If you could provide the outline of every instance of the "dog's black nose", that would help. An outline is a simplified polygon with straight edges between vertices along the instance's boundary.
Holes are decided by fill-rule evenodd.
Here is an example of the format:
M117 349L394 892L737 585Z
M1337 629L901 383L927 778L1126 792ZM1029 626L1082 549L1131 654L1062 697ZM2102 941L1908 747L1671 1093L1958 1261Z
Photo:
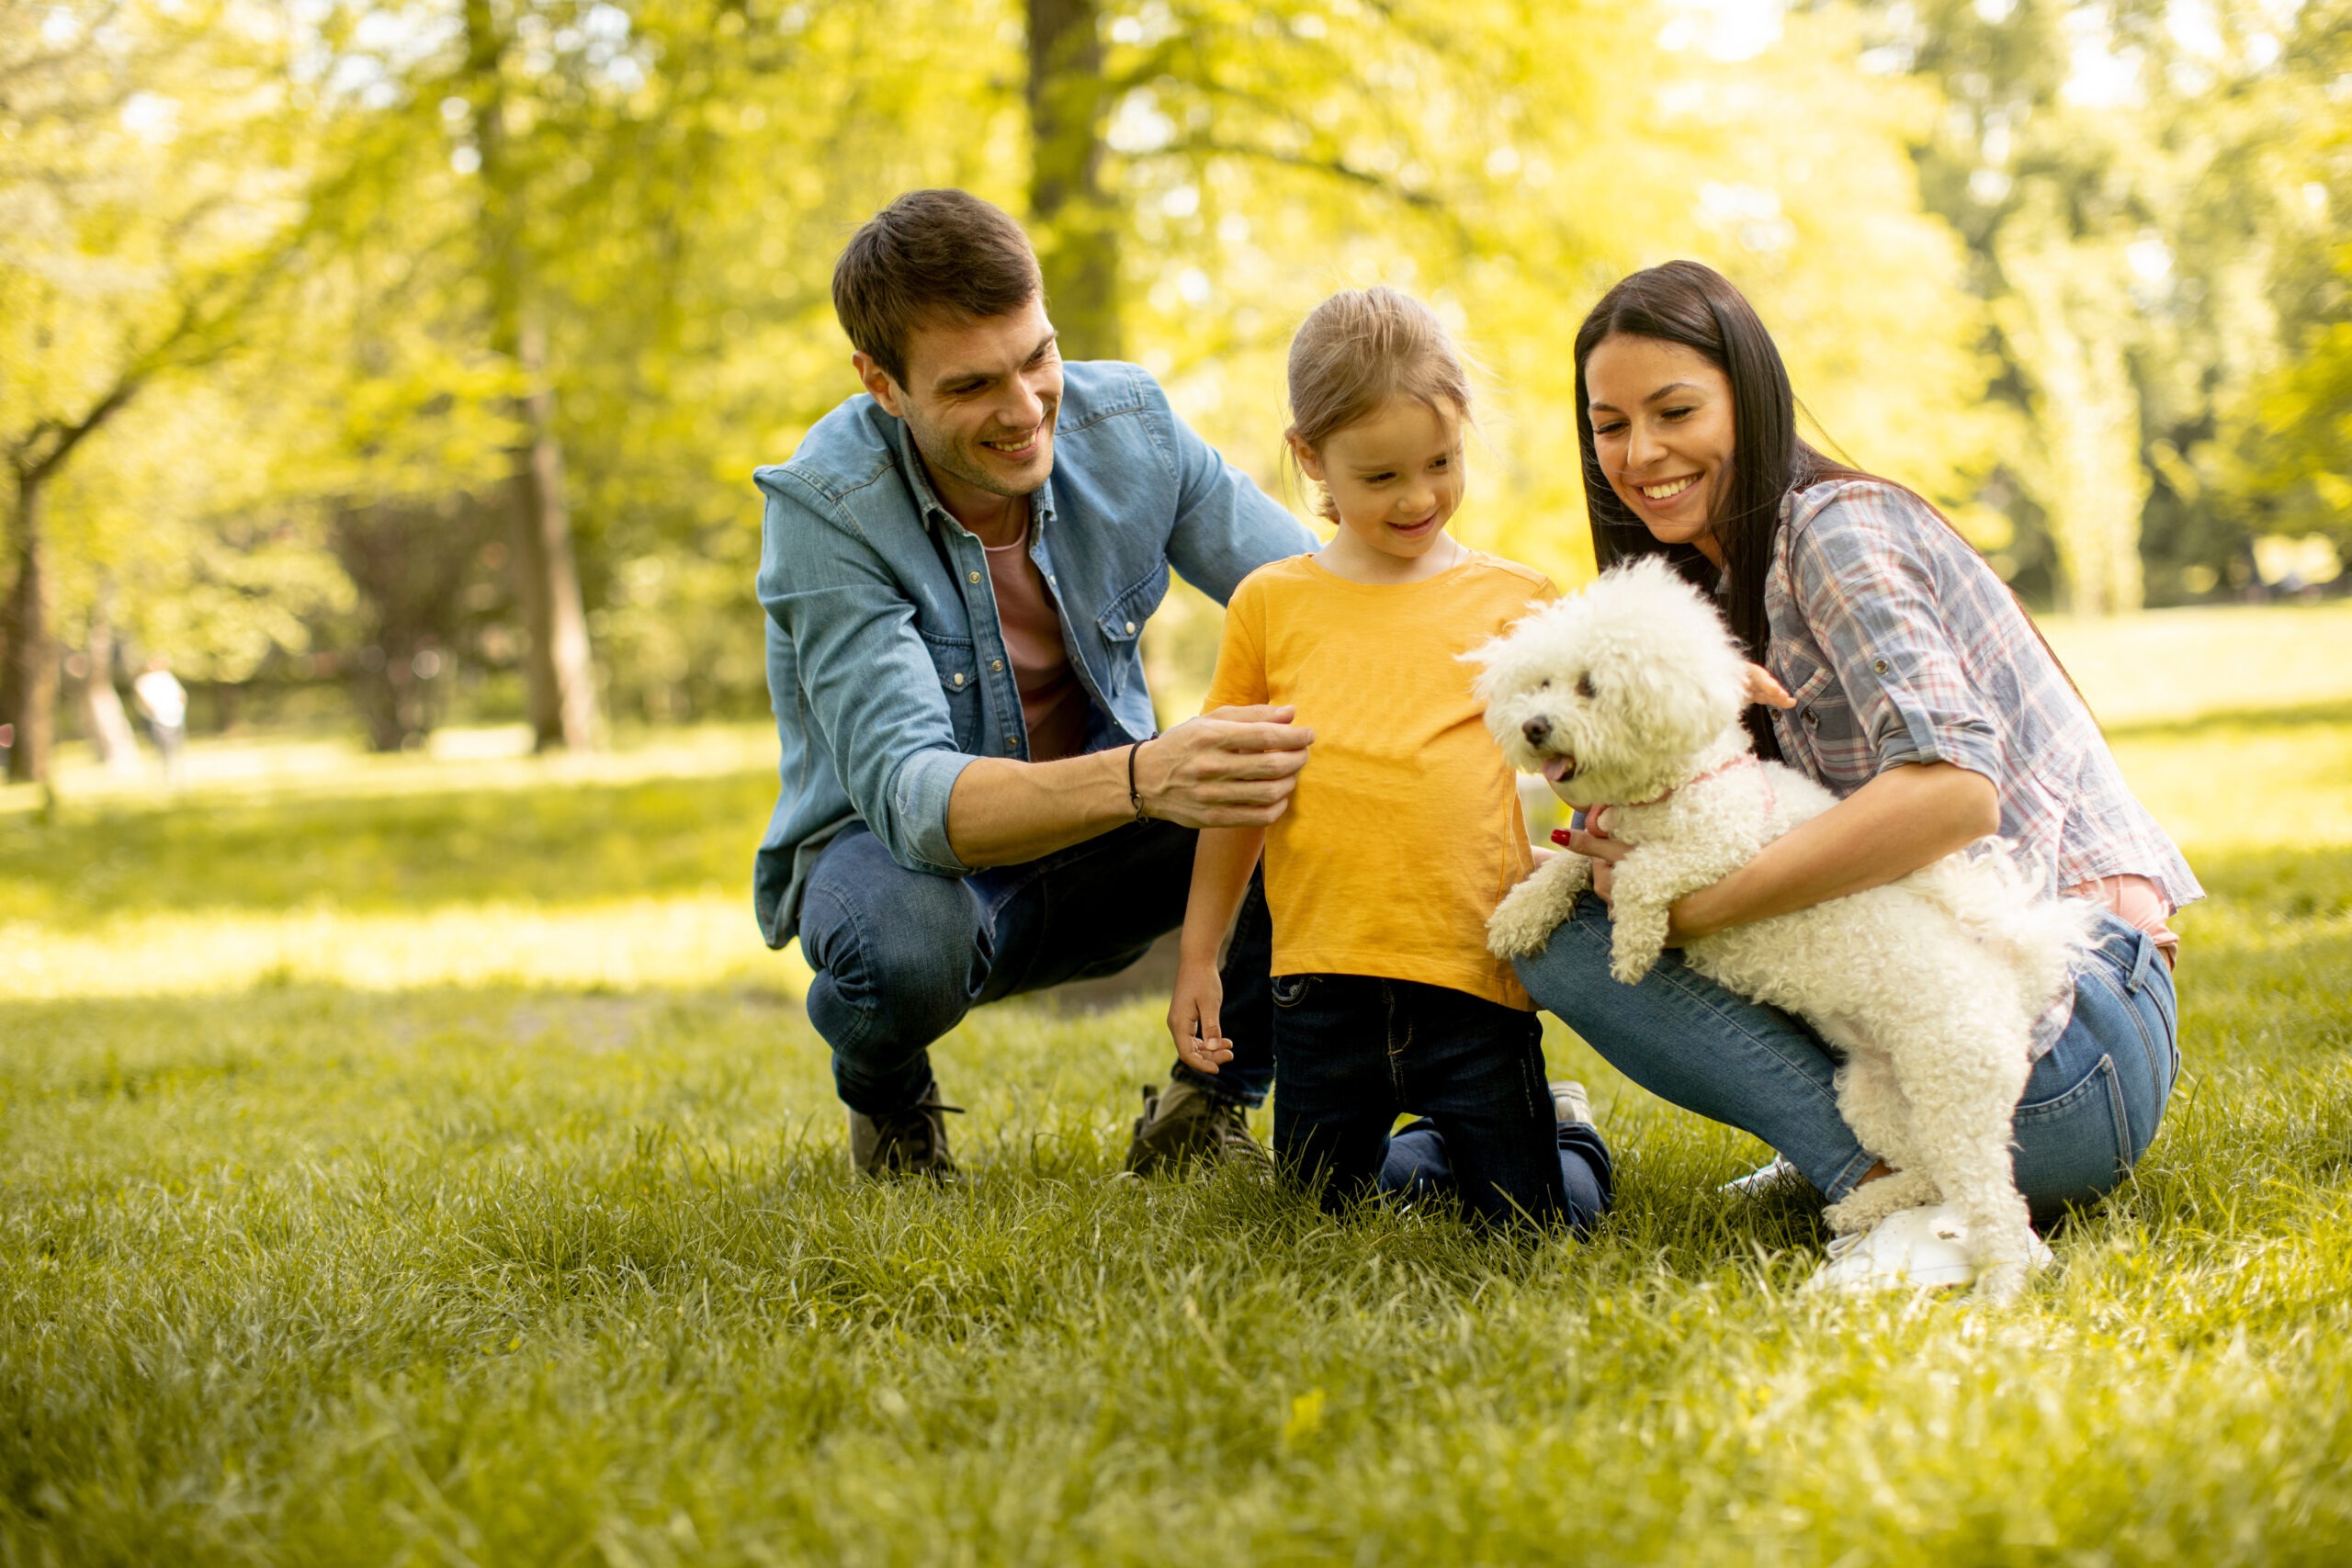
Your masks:
M1539 716L1526 720L1522 725L1522 733L1528 744L1540 747L1549 737L1554 727L1548 718Z

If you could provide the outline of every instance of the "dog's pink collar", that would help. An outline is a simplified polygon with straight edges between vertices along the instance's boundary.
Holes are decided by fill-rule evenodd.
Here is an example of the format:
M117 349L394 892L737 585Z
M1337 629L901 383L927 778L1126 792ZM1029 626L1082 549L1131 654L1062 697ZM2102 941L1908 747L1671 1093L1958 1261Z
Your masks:
M1743 752L1724 763L1646 800L1628 803L1629 807L1647 807L1663 803L1679 789L1723 774L1743 765L1757 763L1758 758L1751 752ZM1600 815L1612 807L1608 802L1589 808L1587 814L1587 831L1596 831ZM1554 842L1563 847L1570 845L1570 835L1566 829L1555 829L1551 836Z

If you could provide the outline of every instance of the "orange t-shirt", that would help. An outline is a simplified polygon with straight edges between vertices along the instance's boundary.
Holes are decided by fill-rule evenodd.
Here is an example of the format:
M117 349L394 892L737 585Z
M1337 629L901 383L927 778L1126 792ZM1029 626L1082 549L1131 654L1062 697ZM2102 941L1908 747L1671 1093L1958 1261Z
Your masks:
M1243 581L1229 603L1216 671L1205 705L1289 703L1316 737L1288 811L1267 831L1264 879L1273 923L1273 974L1337 973L1396 978L1447 987L1525 1010L1533 1006L1507 963L1487 953L1485 923L1504 895L1533 869L1512 769L1487 731L1472 688L1476 671L1459 659L1557 592L1538 570L1475 551L1468 559L1430 579L1405 584L1362 584L1336 576L1306 555L1266 565Z

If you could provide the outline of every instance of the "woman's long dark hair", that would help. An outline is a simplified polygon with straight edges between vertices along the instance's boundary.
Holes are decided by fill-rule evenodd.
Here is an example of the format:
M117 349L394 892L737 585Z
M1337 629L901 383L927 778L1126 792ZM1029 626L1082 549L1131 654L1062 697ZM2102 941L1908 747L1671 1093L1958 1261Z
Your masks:
M1947 529L1951 520L1914 491L1825 456L1795 434L1796 400L1780 352L1750 305L1727 278L1700 263L1678 260L1629 275L1611 288L1587 316L1575 339L1577 418L1589 516L1599 569L1646 555L1663 556L1702 591L1721 590L1731 630L1752 661L1765 663L1770 639L1764 596L1785 496L1831 479L1866 480L1905 491ZM1735 450L1711 526L1724 560L1720 575L1695 546L1662 544L1618 495L1596 455L1585 371L1590 354L1607 338L1622 333L1681 344L1723 370L1732 391ZM1760 756L1781 758L1768 710L1751 705L1743 718ZM2087 702L2019 599L2017 606L2046 654L2090 714Z
M1632 274L1613 287L1585 319L1575 338L1576 412L1586 495L1597 563L1601 570L1645 555L1665 556L1681 574L1706 591L1718 590L1717 570L1694 546L1662 544L1619 496L1597 457L1585 374L1590 354L1609 336L1623 334L1676 344L1695 351L1726 375L1732 400L1735 453L1718 491L1712 527L1724 558L1719 586L1731 630L1751 660L1764 662L1770 636L1765 611L1765 589L1785 495L1829 479L1869 477L1827 458L1796 434L1796 400L1781 355L1753 309L1727 278L1698 262L1674 261ZM1751 706L1745 719L1760 755L1781 756L1768 714Z

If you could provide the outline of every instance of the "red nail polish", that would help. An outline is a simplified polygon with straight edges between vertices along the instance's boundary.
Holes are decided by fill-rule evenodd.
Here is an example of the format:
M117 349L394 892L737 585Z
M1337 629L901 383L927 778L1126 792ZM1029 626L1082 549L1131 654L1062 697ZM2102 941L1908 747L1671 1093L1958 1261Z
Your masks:
M1568 829L1555 829L1550 834L1552 842L1564 848L1570 847L1572 843L1572 835Z

